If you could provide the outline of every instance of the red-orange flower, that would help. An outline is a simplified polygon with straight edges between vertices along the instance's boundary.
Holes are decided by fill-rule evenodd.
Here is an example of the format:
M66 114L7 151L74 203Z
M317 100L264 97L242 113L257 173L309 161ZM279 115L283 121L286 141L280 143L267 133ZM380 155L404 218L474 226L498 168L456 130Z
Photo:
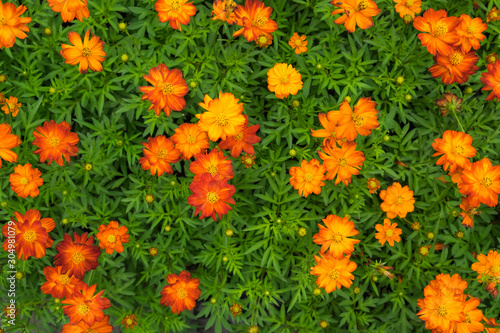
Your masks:
M314 257L317 264L315 267L311 267L311 274L317 276L316 283L319 288L325 288L326 293L330 293L333 291L342 287L350 288L351 285L354 279L354 275L350 274L357 268L357 263L350 261L349 257L336 258L329 253L325 254L320 252L321 257L317 256Z
M238 5L234 13L237 18L237 24L243 27L234 33L233 36L236 37L242 35L250 42L258 38L261 34L269 35L278 29L278 24L274 21L270 19L271 14L273 10L271 7L265 7L264 3L258 0L246 0L244 6Z
M111 221L108 225L99 225L99 231L95 237L100 241L99 245L101 249L106 249L106 253L111 254L116 250L118 254L124 251L123 243L129 243L129 236L127 233L128 230L126 226L119 226L118 221Z
M488 91L492 90L492 91L485 100L492 100L497 97L497 101L500 101L500 60L498 60L493 64L487 64L487 72L482 72L480 80L485 86L480 90Z
M498 203L498 195L500 192L500 166L492 166L491 161L487 158L483 158L482 160L472 163L470 170L464 170L461 177L462 178L462 182L459 187L460 194L469 195L469 201L471 205L479 206L479 202L492 207L496 206Z
M343 13L341 17L337 19L333 22L339 25L343 23L347 31L354 32L357 25L361 29L368 29L374 25L372 17L377 15L381 12L374 0L346 0L340 1L332 0L331 4L340 8L333 11L331 15Z
M371 131L379 126L377 118L378 111L375 108L378 104L370 99L372 97L362 97L354 107L354 112L347 101L343 101L340 107L339 122L336 134L338 138L345 138L350 141L353 141L357 136L357 134L367 136L371 134Z
M468 160L476 155L476 150L472 145L472 137L468 134L451 130L446 130L443 134L443 139L438 138L434 140L432 146L437 152L433 156L443 155L437 160L436 165L443 165L443 170L446 171L450 166L449 172L454 172L457 168L464 168L467 163L471 161Z
M98 36L93 36L89 41L90 31L88 29L82 41L79 34L75 32L69 32L68 36L69 40L73 45L61 44L62 48L60 54L65 58L65 63L73 65L79 64L79 73L86 73L89 67L94 71L102 71L102 67L101 63L104 62L106 54L103 50L104 41L103 43Z
M163 64L157 66L150 69L149 74L142 77L154 86L143 86L138 89L145 94L141 98L142 101L147 99L153 104L149 107L149 111L154 108L155 114L159 116L163 108L166 115L170 116L171 110L178 111L183 110L186 105L184 97L188 92L188 87L182 73L179 69L175 69L169 70L167 66Z
M27 7L23 5L16 7L16 5L12 3L7 3L3 4L1 0L0 1L0 50L2 47L9 48L14 45L16 37L20 39L24 39L28 36L24 32L30 31L26 24L31 22L31 17L20 17L27 9Z
M321 245L320 252L326 252L328 249L328 254L338 259L344 258L344 254L348 255L354 251L354 244L360 243L360 240L353 239L348 237L359 235L359 232L355 228L354 222L349 220L349 217L339 218L341 217L331 214L321 221L327 226L325 227L318 223L319 232L313 236L314 243Z
M136 325L137 327L137 319L135 315L136 314L133 314L125 316L121 322L121 324L125 326L125 328L129 329L133 329Z
M393 223L388 219L384 219L384 225L376 224L375 229L379 232L375 233L375 238L378 239L381 245L384 245L385 242L388 242L390 246L394 246L394 242L400 242L401 240L400 236L398 236L402 234L402 229L397 228L398 223Z
M220 220L223 215L227 214L229 210L233 210L227 203L236 204L232 197L236 191L236 188L232 185L227 184L227 180L217 180L208 173L206 173L201 176L199 181L193 181L189 187L193 194L188 197L188 204L195 207L195 217L201 211L200 219L211 216L214 221L217 221L216 213Z
M157 172L159 177L165 172L169 174L174 173L170 163L177 163L180 159L180 151L174 147L174 143L163 135L160 135L156 137L149 137L147 143L141 143L146 147L143 151L144 155L139 161L143 170L150 170L152 176L156 174Z
M213 2L212 20L221 20L230 24L234 24L238 21L234 11L237 5L233 0L217 0Z
M463 53L460 48L457 48L448 55L437 54L434 58L436 64L430 67L429 70L433 78L437 78L441 77L442 82L446 84L451 84L455 82L459 83L459 84L467 82L470 74L471 76L475 71L479 69L475 64L479 59L474 50L467 53Z
M175 134L170 138L175 144L175 148L181 152L183 159L188 160L192 157L204 151L209 148L209 142L208 137L206 132L200 130L198 124L182 123L179 127L175 129Z
M99 265L97 260L101 252L98 246L93 246L94 240L94 236L88 237L88 233L84 233L80 236L75 232L73 233L74 239L74 243L69 234L64 234L64 240L60 242L56 247L57 253L54 258L54 266L62 266L62 274L73 275L79 279L83 278L86 272L94 269Z
M454 50L453 45L458 42L459 38L456 34L455 30L459 23L459 19L456 17L447 17L447 12L444 10L438 10L437 12L431 8L422 13L424 14L415 18L413 25L417 30L425 33L418 34L418 38L421 40L422 46L427 47L428 52L435 56L438 53L444 56L450 55Z
M387 190L382 190L380 193L380 198L385 201L380 205L382 210L387 213L387 218L392 219L398 216L402 218L406 217L407 213L414 211L414 206L415 200L413 196L413 191L410 191L407 185L403 187L398 182L394 182L392 186L388 187Z
M0 169L2 166L2 159L3 159L9 162L17 162L18 155L10 150L19 146L21 143L21 141L17 135L11 133L11 126L3 122L0 126Z
M478 206L471 205L470 201L468 197L463 197L462 200L462 204L461 202L460 207L463 211L459 214L463 217L462 225L466 227L473 227L473 217L480 214L481 213L477 211Z
M170 306L173 313L179 314L181 312L185 310L192 310L196 304L196 300L200 297L201 293L198 287L200 283L199 279L195 278L191 279L190 273L186 271L182 271L178 276L175 274L168 274L166 278L169 285L166 285L161 292L162 297L160 303L167 307Z
M14 173L10 175L9 180L11 185L11 189L19 196L23 198L27 198L27 196L36 197L39 193L38 187L43 184L43 179L39 176L41 176L41 172L36 168L33 169L31 164L26 164L24 165L16 165L14 169Z
M89 19L89 10L87 7L87 0L47 0L49 5L54 12L60 12L63 22L69 22L75 19L75 16L81 23L84 17Z
M60 303L65 304L69 304L64 306L63 305L64 313L69 316L71 324L77 324L83 321L91 327L96 321L102 321L105 317L103 310L110 307L111 305L110 301L106 298L100 297L105 290L102 290L94 296L96 289L96 284L90 287L86 283L81 286L76 286L72 295Z
M9 114L9 113L13 116L11 117L16 117L19 112L19 109L22 105L22 103L18 103L18 98L16 97L12 97L12 96L10 97L4 101L5 105L1 108L4 112L5 114Z
M243 115L245 118L245 122L240 132L234 136L227 136L227 138L223 140L218 144L221 149L231 149L231 156L235 158L239 157L242 151L248 154L252 155L256 154L252 145L260 142L261 139L255 134L260 127L260 125L254 125L249 127L248 117L247 115Z
M454 46L461 46L462 51L465 53L469 52L472 47L477 51L480 47L480 41L484 40L487 37L481 33L487 29L487 25L483 22L481 18L476 18L472 19L469 15L465 14L461 14L460 18L460 22L456 29L456 32L460 39L458 41Z
M82 320L78 324L74 325L70 323L63 326L61 333L111 333L114 327L109 324L109 316L105 316L101 321L95 321L93 325L89 325Z
M326 175L326 179L331 180L336 176L335 185L336 185L342 181L347 187L351 180L351 175L359 175L359 171L365 159L364 155L361 151L356 151L356 143L350 142L343 143L340 148L331 145L336 143L332 140L328 140L326 145L322 147L325 153L319 151L318 153L327 171Z
M196 8L193 4L193 2L186 2L189 0L158 0L155 4L155 9L158 13L158 17L160 22L164 22L169 21L170 26L174 29L181 31L181 24L187 25L190 21L190 18L196 14Z
M62 274L62 266L52 267L48 266L43 269L43 272L47 281L41 286L41 291L45 294L49 294L58 299L70 297L73 293L76 286L83 288L84 282L71 275L66 274Z
M294 188L298 190L298 194L307 198L310 193L319 194L321 191L321 187L326 184L322 181L326 179L325 178L326 167L324 165L320 165L319 161L315 159L311 159L311 161L301 160L301 167L291 167L289 172L292 177L290 179L290 183Z
M499 16L500 10L496 8L498 7L493 7L487 14L487 22L493 21L497 21L500 20L500 14Z
M395 8L396 12L399 13L401 18L403 18L407 15L411 16L412 19L415 18L415 14L419 14L421 11L422 0L392 0L396 3Z
M300 54L303 53L307 51L307 47L308 41L306 41L306 35L303 35L299 37L298 33L295 32L291 38L288 43L295 51L296 54Z
M34 151L35 154L40 154L40 162L44 163L47 159L49 160L48 165L49 165L54 161L60 166L64 165L63 156L69 164L71 156L76 156L79 150L76 145L79 141L78 133L70 132L70 124L64 121L58 124L53 120L44 122L43 127L37 126L33 132L35 139L32 144L40 148Z
M204 174L209 174L218 180L229 180L234 177L234 173L232 167L232 161L223 155L223 152L216 149L212 149L210 153L206 154L201 153L197 155L195 161L190 163L189 170L195 174L194 181L199 181Z
M325 138L323 141L323 145L325 145L328 138L337 138L337 132L338 126L340 119L340 111L329 111L327 114L321 113L318 116L319 121L323 128L324 129L316 130L311 129L313 137L321 137Z

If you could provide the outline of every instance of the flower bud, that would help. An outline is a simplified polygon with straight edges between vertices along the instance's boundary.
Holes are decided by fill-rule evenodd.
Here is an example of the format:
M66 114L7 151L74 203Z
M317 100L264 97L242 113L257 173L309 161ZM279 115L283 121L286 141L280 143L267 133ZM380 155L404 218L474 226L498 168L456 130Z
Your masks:
M292 103L293 107L297 108L298 107L300 106L300 102L296 100L295 99Z
M197 83L195 81L191 81L189 84L192 89L193 89L197 87Z
M119 23L118 27L120 31L123 31L127 29L127 23L123 22Z
M234 231L230 229L228 229L225 231L225 235L228 237L232 237L234 235Z
M396 79L397 84L401 85L404 81L404 77L402 76L398 76Z
M302 227L298 229L298 234L301 238L302 237L306 236L307 232L308 231L304 228Z
M126 63L127 62L129 61L129 56L125 53L121 55L121 58L122 62Z
M52 35L52 31L51 28L47 27L44 29L44 33L47 37L48 36Z

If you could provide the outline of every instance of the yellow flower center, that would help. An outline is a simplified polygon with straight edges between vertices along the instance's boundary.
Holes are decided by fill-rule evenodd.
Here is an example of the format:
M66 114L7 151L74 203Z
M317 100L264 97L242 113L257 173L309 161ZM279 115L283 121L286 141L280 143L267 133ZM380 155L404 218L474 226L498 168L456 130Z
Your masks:
M90 311L90 307L88 305L84 304L79 304L81 305L78 305L76 310L78 314L85 315Z
M116 236L114 235L109 235L107 239L109 241L107 242L114 243L116 240Z
M27 185L29 182L28 178L24 177L23 176L20 180L20 183L23 185Z
M465 318L464 322L469 323L471 323L472 322L470 317L466 312L465 314Z
M414 3L413 0L407 0L406 3L406 5L407 7L411 7L413 4Z
M395 204L398 205L402 205L404 202L405 201L403 197L401 196L397 196L396 201L395 199Z
M466 34L474 34L474 30L475 30L473 26L472 25L468 26L468 27L466 31Z
M62 274L64 275L60 275L59 280L60 284L63 284L64 285L69 283L70 281L70 279L68 275L66 274Z
M311 182L311 181L313 178L313 174L309 173L306 173L304 179L305 177L306 182Z
M490 270L492 273L497 274L498 271L499 273L500 269L500 265L493 265Z
M78 252L75 252L72 257L72 259L75 264L79 264L84 261L85 261L85 257L82 253Z
M218 169L217 166L213 165L211 165L207 168L207 172L211 174L213 176L214 176L218 173Z
M442 306L440 306L436 309L436 313L441 317L445 317L447 315L447 311L446 307Z
M129 318L126 319L126 324L129 325L129 326L133 324L133 320Z
M88 57L92 55L91 49L87 47L84 47L82 50L82 56L84 57Z
M346 167L348 165L347 160L345 157L342 157L338 159L338 165L341 167Z
M368 8L369 5L367 0L363 0L359 3L358 8L359 10L363 10L367 8Z
M156 156L159 159L163 159L168 155L168 151L166 149L160 148L157 153Z
M23 236L24 240L30 243L36 240L36 232L32 230L29 230L23 234Z
M172 2L171 0L170 7L171 7L173 11L179 11L180 7L181 7L180 2L180 0L173 0Z
M60 139L57 137L53 137L49 139L50 145L53 147L58 147L60 144Z
M2 16L0 16L0 26L6 25L6 19Z
M180 287L178 288L177 288L176 292L178 297L182 299L186 298L188 293L187 293L186 289L185 289L181 287Z
M369 187L372 188L377 188L377 185L375 181L370 181L369 183Z
M84 332L87 333L98 333L98 332L90 328L89 328Z
M234 139L240 141L238 140L242 140L243 136L243 132L238 133L235 137L234 135Z
M452 65L459 65L463 60L463 55L459 53L453 53L450 57L450 61Z
M462 155L464 152L464 147L461 145L457 145L453 147L452 152L454 154L458 155Z
M286 75L286 76L280 78L280 82L284 84L288 83L290 79L290 75Z
M301 46L302 44L302 43L301 39L297 39L296 41L295 39L295 45L297 46Z
M246 158L245 161L246 164L252 164L253 160L250 158Z
M448 28L446 24L442 23L438 23L435 30L434 35L435 37L439 37L443 36L448 32Z
M196 136L192 135L188 135L187 138L187 143L192 144L196 143Z
M252 25L256 27L261 28L268 22L268 18L267 17L262 15L258 15L252 23Z
M338 233L334 233L332 238L333 242L337 243L341 243L343 241L344 237L342 234L337 232Z
M339 279L340 277L340 272L338 270L334 269L332 269L332 270L328 275L330 279L335 280Z
M386 236L388 237L392 237L394 233L392 229L390 229L386 231Z
M161 89L162 94L167 95L169 95L173 93L173 86L172 84L167 82L168 83L163 84L162 88Z
M217 125L222 127L227 125L229 121L226 115L222 114L218 114L216 117L215 121Z
M259 40L260 44L266 44L268 42L268 38L264 35L263 35L259 37Z
M483 187L488 188L492 186L493 184L493 180L489 177L484 177L480 182L480 183Z
M207 199L210 204L214 204L219 201L219 197L217 193L213 192L208 192L207 195Z
M357 115L353 115L352 118L353 121L357 127L361 127L365 124L365 120L364 117Z

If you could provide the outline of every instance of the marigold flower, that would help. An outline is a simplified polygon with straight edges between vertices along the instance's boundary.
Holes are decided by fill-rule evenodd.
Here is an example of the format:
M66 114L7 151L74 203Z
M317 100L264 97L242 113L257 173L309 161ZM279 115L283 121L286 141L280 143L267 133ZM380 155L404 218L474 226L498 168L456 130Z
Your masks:
M321 190L321 186L326 184L322 181L326 179L325 178L326 167L324 165L320 165L319 161L315 159L311 159L311 161L301 160L301 167L291 167L289 172L292 177L290 179L290 184L296 189L297 189L300 196L304 196L306 198L311 193L320 194Z
M33 169L31 164L26 164L24 165L16 165L14 169L14 173L10 174L9 180L11 185L11 189L19 196L23 198L27 198L27 196L36 197L39 193L38 187L43 184L43 179L39 176L41 176L41 172L36 168Z
M458 42L459 38L455 31L460 21L457 17L447 17L447 12L444 10L438 10L437 12L431 8L422 13L424 14L415 18L413 25L417 30L425 33L418 34L418 37L421 41L423 47L427 47L428 52L435 56L437 53L443 56L449 56L454 50L453 45Z
M229 210L233 210L227 203L236 204L232 197L236 191L236 188L232 185L227 184L227 179L222 180L218 180L210 175L208 172L200 176L198 181L193 181L189 187L193 194L188 197L188 204L195 207L195 217L201 211L200 219L211 216L214 221L217 221L216 213L220 220L223 215L227 214Z
M436 100L436 104L439 108L440 106L440 111L442 116L445 116L451 111L459 112L461 108L462 98L459 98L454 94L450 92L447 92L443 94L442 98Z
M73 232L74 242L71 238L69 234L65 233L64 236L64 240L60 242L56 247L57 253L54 258L54 266L62 266L62 274L73 275L79 279L83 278L86 272L97 268L98 264L98 258L101 252L98 246L93 246L94 240L94 236L88 237L87 231L80 236L75 232Z
M103 289L95 295L94 294L96 290L96 284L90 287L86 284L84 284L80 287L76 285L74 292L71 296L61 302L63 304L69 304L64 306L63 305L64 313L69 316L71 324L77 324L82 321L91 326L97 321L103 320L105 316L103 310L110 307L111 305L110 301L106 298L100 297L104 291Z
M500 10L495 7L494 7L488 12L487 17L487 22L493 21L497 21L500 20Z
M142 101L147 99L153 104L149 107L149 111L154 108L155 115L160 116L162 108L167 116L170 116L171 110L178 111L183 110L186 105L184 97L189 91L188 87L182 73L179 69L175 69L169 70L167 66L163 64L157 66L150 69L149 74L142 77L154 86L143 86L138 89L145 94L141 98Z
M29 32L29 29L26 24L31 22L31 17L20 17L27 9L27 7L23 5L16 7L16 5L12 3L8 3L3 4L1 0L0 1L0 49L3 47L8 48L12 47L15 43L16 37L20 39L24 39L28 36L23 32Z
M459 186L460 193L464 195L469 195L469 201L471 205L479 206L479 202L485 204L492 208L498 204L498 195L500 192L500 166L492 166L491 161L487 158L483 158L482 160L472 163L470 170L464 170L461 177L463 182Z
M111 333L113 330L113 326L109 324L109 316L105 316L101 321L95 321L93 325L88 325L84 320L80 321L77 325L71 324L65 324L62 329L61 333Z
M446 84L451 84L455 82L461 84L467 82L470 75L474 74L475 71L479 69L475 64L479 59L474 50L464 54L458 47L447 56L438 54L433 58L436 64L430 67L429 70L433 78L437 78L441 77L442 82Z
M18 103L18 98L16 97L10 97L4 101L5 105L1 108L4 112L5 114L9 114L9 113L13 116L11 117L16 117L19 112L19 108L23 105L20 103Z
M49 294L58 299L70 297L73 293L76 286L83 288L84 282L73 276L75 275L62 274L62 266L53 267L48 266L43 269L43 272L47 281L41 285L41 291L45 294Z
M166 278L169 285L163 287L161 293L162 297L160 303L167 307L170 306L173 313L179 314L181 312L185 310L192 310L196 304L196 300L200 297L201 293L199 288L200 280L195 278L191 279L191 274L186 271L182 271L178 276L175 274L168 274Z
M462 200L462 204L461 202L460 207L463 211L459 214L463 217L462 225L466 227L473 227L473 216L478 215L481 213L477 211L478 206L471 205L471 204L468 197L463 197Z
M158 17L160 22L164 22L169 21L170 26L174 29L181 31L181 24L187 25L190 21L190 18L196 14L196 8L193 4L193 2L186 2L189 0L158 0L155 4L155 9L158 13Z
M273 10L271 7L265 7L264 3L258 0L246 0L244 6L238 4L235 13L237 20L237 24L243 27L234 33L232 37L236 37L242 35L246 40L250 42L256 39L262 34L269 35L278 29L278 25L275 21L270 19L271 14Z
M340 259L333 256L328 253L324 254L320 253L320 257L315 255L315 260L317 264L315 267L311 267L311 274L317 276L316 283L319 288L325 288L326 293L330 293L334 290L339 289L343 286L349 289L355 277L351 274L357 267L355 262L350 261L349 257L345 257Z
M225 139L229 136L234 136L238 134L245 123L245 119L242 113L243 111L243 104L237 103L240 101L232 94L219 92L219 98L212 99L207 95L205 95L204 102L198 104L208 112L195 115L199 120L198 124L201 130L207 132L209 139L215 142L220 138Z
M339 125L337 129L337 138L345 138L350 141L353 141L357 136L357 134L367 136L371 134L372 129L379 127L379 123L377 119L378 112L375 108L378 104L370 99L372 97L362 97L354 107L354 112L347 101L342 102L340 108L339 121Z
M300 54L305 52L307 51L307 47L308 41L306 41L306 35L303 35L299 37L299 35L295 32L291 38L290 39L288 43L295 51L296 54Z
M126 329L133 329L136 325L137 327L137 319L135 315L136 314L133 314L125 316L121 322L121 324L125 326Z
M335 186L342 181L347 187L351 180L351 175L359 175L359 171L365 159L364 155L361 151L356 151L356 143L350 142L343 143L340 148L330 145L334 142L331 140L323 147L324 153L320 151L318 153L327 171L326 176L326 180L333 180L336 175Z
M254 125L249 127L248 117L247 115L243 115L245 118L245 122L239 133L234 136L227 136L227 138L223 140L219 143L219 148L224 149L231 149L231 156L235 158L239 157L242 151L253 156L255 153L253 145L261 141L261 139L255 134L260 127L260 125Z
M367 187L369 191L369 193L373 194L374 193L379 189L380 189L380 181L375 178L370 178L368 179L367 180Z
M454 172L457 168L464 168L469 161L469 158L476 156L476 150L472 145L473 138L468 134L451 130L448 130L443 133L443 139L438 138L434 140L432 146L437 152L433 156L443 155L437 160L436 165L443 165L443 170L446 171L450 167L449 171Z
M48 158L48 166L54 161L59 165L63 167L64 163L63 156L69 164L71 156L76 156L79 150L76 144L80 141L77 133L70 132L70 124L64 121L58 124L53 120L49 121L44 122L43 127L37 126L33 132L35 139L32 144L40 148L34 151L35 154L40 154L40 162L44 163Z
M9 162L17 162L18 155L10 150L19 146L22 142L17 135L11 133L11 126L3 122L0 126L0 169L2 166L2 159L3 159Z
M399 13L401 18L403 18L407 15L411 16L411 20L415 18L415 14L419 14L421 11L422 0L392 0L396 3L395 8L396 12Z
M408 186L406 184L403 188L399 182L394 182L392 186L388 187L387 190L382 190L380 193L380 198L385 201L381 204L381 208L385 213L386 211L388 219L392 219L398 216L402 218L406 217L407 213L414 211L414 206L415 200L413 196L413 191L410 191Z
M149 137L147 143L141 142L147 148L143 148L144 157L142 157L139 161L143 170L150 170L151 175L155 175L157 172L159 177L165 172L168 174L172 174L173 170L170 163L177 163L180 159L181 152L175 148L174 143L163 135L160 135L156 137Z
M396 227L399 225L397 223L393 223L388 219L384 219L384 225L376 224L375 229L379 232L375 233L375 238L378 239L381 245L384 245L385 242L388 242L391 247L394 246L394 242L400 242L401 238L398 236L402 234L402 229Z
M453 291L446 291L431 297L427 297L420 301L418 305L423 309L416 314L425 322L425 327L428 329L438 329L447 332L451 332L451 328L453 324L460 323L465 320L464 310L465 306L464 302L455 299L455 295Z
M326 145L327 138L337 138L337 133L339 121L341 116L339 111L329 111L327 114L321 113L318 116L319 121L323 129L315 130L311 129L313 137L321 137L325 138L322 145Z
M497 97L497 101L500 101L500 61L497 60L494 64L487 64L487 72L483 72L480 79L484 86L481 90L488 91L493 91L487 96L486 100L492 100Z
M372 17L378 15L381 10L377 6L376 2L372 0L341 0L343 1L332 0L331 4L340 8L333 11L331 15L343 13L341 17L337 19L333 22L339 25L343 23L347 31L354 32L357 25L361 29L368 29L374 25Z
M118 254L124 251L123 243L129 243L129 236L127 233L128 230L126 226L119 226L118 221L111 221L108 225L99 225L99 231L95 237L100 241L99 245L101 249L106 249L106 253L111 254L116 250Z
M102 71L102 67L101 63L104 62L106 54L103 50L104 41L103 43L98 36L93 36L89 41L90 31L88 29L82 41L79 34L75 32L69 32L68 36L69 40L73 45L61 44L62 48L60 52L61 56L65 59L65 63L73 65L79 64L79 73L86 73L89 67L94 71Z
M75 16L81 23L84 17L89 19L89 10L87 7L87 0L47 0L49 5L54 12L61 12L61 17L64 22L69 22L75 19Z
M233 0L217 0L213 2L212 20L220 20L226 22L231 25L237 23L237 18L234 11L237 5Z
M268 70L267 75L268 88L270 92L275 92L276 97L280 99L287 97L291 94L296 95L301 88L302 90L303 84L301 74L291 65L284 63L276 63L274 67Z
M460 18L460 22L455 31L459 38L458 42L453 45L456 46L461 46L462 51L465 53L469 52L473 48L477 51L480 47L480 41L484 40L487 37L481 33L487 29L487 25L483 22L481 18L476 18L472 19L469 15L465 14L461 14Z
M247 169L251 167L251 166L255 164L255 162L256 156L254 155L243 154L241 157L241 160L243 164L244 164Z
M263 48L263 47L266 48L271 45L273 41L273 37L272 35L262 34L255 39L255 41L258 47Z
M200 130L198 124L182 123L179 127L175 129L175 134L170 138L175 144L175 148L180 151L184 160L188 160L209 148L209 142L208 137L206 132Z
M229 180L234 177L234 173L232 167L232 161L223 155L223 152L213 148L209 154L203 153L196 155L196 159L189 165L189 170L195 174L193 181L200 181L203 174L209 174L213 177L218 180Z
M349 217L345 216L344 218L331 214L322 220L326 227L325 227L318 223L319 231L320 232L313 235L313 239L314 243L321 245L320 252L326 252L328 249L328 254L333 256L335 258L340 259L344 257L344 254L348 255L354 251L354 244L360 243L360 240L353 239L348 237L359 235L359 232L355 228L354 222L349 220Z
M479 261L472 264L471 269L477 272L478 274L477 280L481 282L484 280L483 277L491 277L491 281L486 282L495 282L500 284L500 252L489 250L488 255L480 254L475 258Z

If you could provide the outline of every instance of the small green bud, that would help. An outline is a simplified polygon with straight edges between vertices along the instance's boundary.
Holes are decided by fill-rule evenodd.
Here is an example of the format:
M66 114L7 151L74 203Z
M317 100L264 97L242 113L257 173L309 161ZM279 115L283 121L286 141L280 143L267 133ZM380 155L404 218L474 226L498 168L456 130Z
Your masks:
M55 94L56 93L56 89L54 87L50 87L49 89L49 93L51 94Z
M125 53L121 55L121 58L122 62L128 62L129 60L129 56Z
M55 299L54 300L55 303L60 303L61 301L61 300L57 298Z
M473 91L472 87L468 87L465 89L465 93L468 94L472 94L473 92Z
M228 257L227 256L223 256L222 260L223 262L227 262L228 261Z
M225 235L228 237L232 237L234 234L233 230L229 229L228 228L225 232Z
M384 141L386 142L390 141L390 136L389 135L385 135L383 138Z
M170 225L166 225L164 229L166 233L167 232L170 232L171 230L171 226Z
M362 290L358 287L355 287L353 291L355 294L359 294L361 291Z
M91 171L93 169L93 165L90 163L86 163L84 167L86 171Z
M352 100L350 96L346 96L344 99L344 101L348 102L346 103L351 103L351 99Z
M426 237L430 240L434 239L435 236L434 233L430 232L428 233L427 233Z
M69 223L69 219L65 218L64 217L61 221L62 224L65 225Z
M176 183L173 179L170 183L171 186L175 186L176 184Z
M316 67L319 71L320 70L323 68L321 64L317 64Z
M295 157L297 154L296 150L292 149L289 150L289 154L291 157Z
M123 31L127 29L127 23L123 22L119 23L118 27L120 31Z
M190 84L189 84L192 89L196 88L197 87L197 83L195 81L191 81Z
M396 79L397 84L401 85L404 81L404 77L402 76L398 76Z
M317 296L321 295L321 289L317 288L316 287L313 291L313 293L316 297Z
M215 304L217 302L215 298L211 298L210 302L212 303L210 304Z
M300 106L300 102L298 100L294 100L292 103L293 107L297 108L298 107Z
M412 95L411 94L407 94L406 96L405 94L405 100L409 102L410 101L412 100Z
M117 146L120 147L123 145L123 141L121 140L117 140L116 143Z
M51 28L47 27L44 29L44 33L47 37L48 36L52 35L52 31Z
M6 208L8 204L7 201L2 201L0 205L2 208Z

